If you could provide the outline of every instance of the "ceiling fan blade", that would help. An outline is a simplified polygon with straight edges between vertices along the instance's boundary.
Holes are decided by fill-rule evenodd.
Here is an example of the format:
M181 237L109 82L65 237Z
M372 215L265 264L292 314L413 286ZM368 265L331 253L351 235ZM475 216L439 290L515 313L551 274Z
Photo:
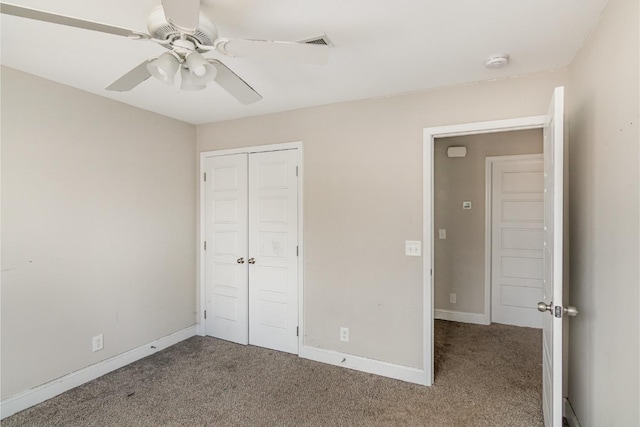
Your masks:
M262 99L262 96L255 91L252 87L222 63L214 59L208 59L208 62L215 66L217 71L214 81L217 83L240 102L246 105L254 103Z
M179 29L187 33L194 33L199 24L200 0L162 0L162 4L165 16L169 22Z
M151 58L146 60L128 72L108 86L106 90L112 91L125 92L131 90L151 76L147 68L147 64L157 58Z
M29 8L4 3L0 3L0 13L15 16L36 20L58 24L100 32L118 35L135 39L150 39L149 35L128 29L104 24L51 13Z
M236 40L220 39L216 42L216 47L223 53L232 56L271 58L279 60L289 60L304 63L320 65L326 64L328 60L328 46L324 45L311 44L302 42L290 42L259 40L244 40L240 39Z

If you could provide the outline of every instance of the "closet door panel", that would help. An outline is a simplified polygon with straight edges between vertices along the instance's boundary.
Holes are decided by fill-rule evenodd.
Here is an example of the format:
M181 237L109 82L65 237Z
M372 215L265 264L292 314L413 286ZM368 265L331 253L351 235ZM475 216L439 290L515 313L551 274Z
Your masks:
M206 247L206 331L208 335L242 344L248 344L248 265L246 261L248 250L248 237L247 233L248 211L247 153L209 158L206 162L207 179L205 183L206 199L205 213Z
M297 258L298 244L298 200L297 154L295 150L259 153L252 153L249 158L249 255L251 263L249 267L249 342L250 344L298 354L297 328L298 324L298 262Z

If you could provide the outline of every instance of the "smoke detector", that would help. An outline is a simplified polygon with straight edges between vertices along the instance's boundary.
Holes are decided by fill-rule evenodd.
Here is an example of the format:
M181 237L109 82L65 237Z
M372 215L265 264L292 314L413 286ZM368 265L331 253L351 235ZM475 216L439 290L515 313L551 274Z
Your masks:
M492 55L487 59L485 64L487 68L496 69L501 68L507 65L509 61L509 55L507 54L494 54L496 55Z

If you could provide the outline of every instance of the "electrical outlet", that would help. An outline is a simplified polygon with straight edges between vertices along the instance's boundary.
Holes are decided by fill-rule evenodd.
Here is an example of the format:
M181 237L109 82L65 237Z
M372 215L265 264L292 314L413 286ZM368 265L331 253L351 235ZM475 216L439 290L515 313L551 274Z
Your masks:
M340 327L340 341L347 342L349 341L349 328L344 327Z
M93 350L91 351L95 352L103 349L104 345L103 333L99 335L95 336L92 339L92 344Z
M450 303L455 304L457 300L457 297L455 293L451 293L450 296Z

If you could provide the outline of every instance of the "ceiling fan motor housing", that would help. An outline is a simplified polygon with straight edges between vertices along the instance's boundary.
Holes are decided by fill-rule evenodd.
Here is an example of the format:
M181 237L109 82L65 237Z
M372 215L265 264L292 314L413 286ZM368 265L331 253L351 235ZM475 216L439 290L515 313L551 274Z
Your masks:
M147 25L149 33L154 39L175 41L182 38L183 32L167 21L162 6L158 6L152 10L148 18ZM218 37L217 29L213 23L204 13L199 12L199 22L198 27L193 34L185 34L186 39L195 41L199 44L206 46L213 46ZM169 49L173 48L172 44L163 45ZM195 49L201 53L205 50Z

